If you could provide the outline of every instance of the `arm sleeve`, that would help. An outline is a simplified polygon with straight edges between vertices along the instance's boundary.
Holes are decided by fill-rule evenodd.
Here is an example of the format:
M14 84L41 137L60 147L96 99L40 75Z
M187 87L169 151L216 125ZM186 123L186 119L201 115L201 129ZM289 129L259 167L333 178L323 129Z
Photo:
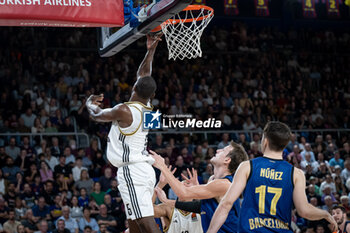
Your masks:
M177 200L175 203L175 208L190 212L197 213L201 214L201 201L182 202L181 202Z

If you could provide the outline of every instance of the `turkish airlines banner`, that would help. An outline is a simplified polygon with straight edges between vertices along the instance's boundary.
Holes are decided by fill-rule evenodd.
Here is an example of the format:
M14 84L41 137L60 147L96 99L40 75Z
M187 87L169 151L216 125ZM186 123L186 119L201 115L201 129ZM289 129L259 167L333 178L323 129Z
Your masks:
M124 25L124 15L123 0L0 0L0 26L32 26L55 27L120 27Z

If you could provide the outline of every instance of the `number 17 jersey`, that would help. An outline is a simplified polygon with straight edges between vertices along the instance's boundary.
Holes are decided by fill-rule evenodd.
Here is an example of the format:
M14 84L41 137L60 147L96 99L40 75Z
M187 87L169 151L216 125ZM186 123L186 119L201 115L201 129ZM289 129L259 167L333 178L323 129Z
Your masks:
M250 174L247 181L246 187L243 194L243 200L239 222L239 232L291 232L291 215L293 203L293 191L294 187L293 182L293 177L294 167L285 161L281 160L272 159L265 157L260 157L250 161Z

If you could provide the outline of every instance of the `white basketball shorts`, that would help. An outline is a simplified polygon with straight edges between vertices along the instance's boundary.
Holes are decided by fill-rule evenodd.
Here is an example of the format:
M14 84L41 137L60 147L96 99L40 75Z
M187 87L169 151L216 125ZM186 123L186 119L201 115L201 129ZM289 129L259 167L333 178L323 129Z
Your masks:
M122 199L125 207L125 211L128 219L134 220L139 219L145 217L153 216L154 212L152 200L156 180L155 176L155 172L151 164L145 162L141 162L132 164L118 168L117 179L119 184L118 188L121 194Z

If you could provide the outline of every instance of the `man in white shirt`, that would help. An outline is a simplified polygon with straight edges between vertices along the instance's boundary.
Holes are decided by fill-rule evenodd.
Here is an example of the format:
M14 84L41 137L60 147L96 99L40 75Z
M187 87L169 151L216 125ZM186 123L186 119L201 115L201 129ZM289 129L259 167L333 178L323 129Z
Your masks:
M302 157L303 162L305 159L305 154L308 153L311 155L311 161L314 162L316 161L315 158L314 152L312 151L311 146L309 143L306 143L305 146L305 150L304 150L300 153Z
M306 152L304 158L306 158L302 161L301 161L300 165L303 171L305 172L306 170L307 165L311 165L313 173L316 173L318 170L319 166L318 162L314 161L315 162L312 162L310 153Z
M76 220L70 217L70 208L67 206L63 206L62 209L63 216L59 217L57 221L62 220L60 219L64 220L65 224L65 228L66 228L72 233L79 233L79 230L78 225ZM55 223L57 224L57 222ZM57 225L55 226L57 227Z
M17 160L16 159L20 153L20 148L16 146L16 139L13 137L11 137L9 143L9 145L5 147L5 150L6 154L13 158L13 160Z
M72 163L74 164L75 162L75 157L71 152L71 148L68 146L66 146L63 153L64 153L64 154L66 158L66 165Z
M78 157L75 162L75 165L73 169L72 168L73 178L75 182L79 180L80 180L81 172L83 170L88 170L87 168L82 166L82 158L80 157Z
M340 175L343 181L343 183L347 183L346 182L350 176L350 160L346 160L344 164L345 168L342 170L341 175Z
M22 118L24 122L24 125L29 128L33 127L34 125L34 120L36 119L36 115L32 113L32 109L30 108L28 108L25 113L21 114L20 118Z
M54 171L55 166L59 164L58 159L54 156L51 155L51 150L50 148L46 148L45 151L45 160L49 166L52 171Z

